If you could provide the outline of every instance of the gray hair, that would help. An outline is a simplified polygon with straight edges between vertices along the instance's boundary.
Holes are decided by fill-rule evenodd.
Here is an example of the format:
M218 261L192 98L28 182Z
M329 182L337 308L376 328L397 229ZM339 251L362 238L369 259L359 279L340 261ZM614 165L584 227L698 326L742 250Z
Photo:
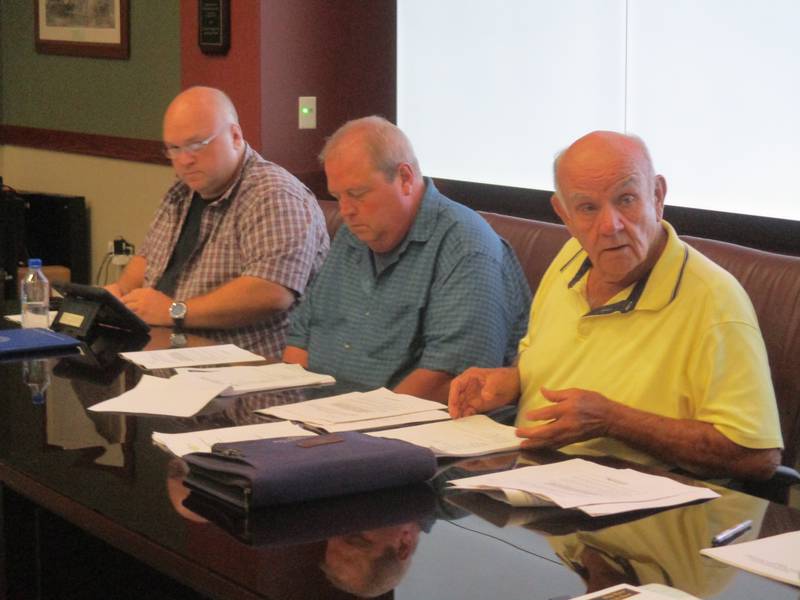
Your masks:
M374 115L349 121L344 124L328 138L319 156L319 160L323 164L330 155L335 154L338 148L344 141L352 136L361 136L362 142L366 148L375 169L383 173L387 181L392 181L397 173L397 169L401 164L408 163L415 175L421 176L421 171L411 143L407 136L395 125L381 116Z

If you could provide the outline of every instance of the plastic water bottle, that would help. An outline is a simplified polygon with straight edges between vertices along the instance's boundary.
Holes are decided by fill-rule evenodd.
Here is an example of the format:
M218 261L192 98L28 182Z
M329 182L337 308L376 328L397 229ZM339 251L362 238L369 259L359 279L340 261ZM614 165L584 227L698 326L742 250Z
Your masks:
M36 405L44 404L46 397L46 392L51 380L51 368L48 359L25 360L22 365L23 375L23 379L30 391L32 403Z
M31 258L28 262L28 271L21 283L20 289L21 315L22 327L27 328L42 327L40 328L49 328L49 311L50 289L49 282L41 270L42 263L40 258Z

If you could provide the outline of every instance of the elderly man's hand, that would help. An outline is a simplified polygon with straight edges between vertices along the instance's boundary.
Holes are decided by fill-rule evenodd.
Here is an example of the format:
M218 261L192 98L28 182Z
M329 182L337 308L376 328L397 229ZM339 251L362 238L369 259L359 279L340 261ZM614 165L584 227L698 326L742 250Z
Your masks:
M541 394L554 404L530 411L524 415L527 420L542 421L549 421L547 424L518 428L517 436L529 438L521 443L522 448L559 448L569 444L607 435L609 423L617 404L596 392L574 388L559 390L549 390L541 387Z
M448 399L448 406L451 417L458 418L486 412L516 401L520 393L520 385L519 374L517 366L491 369L473 367L465 371L451 382Z
M122 302L132 311L148 324L153 325L170 326L173 324L169 314L169 309L172 302L172 299L161 292L153 288L138 288L125 295L121 298Z

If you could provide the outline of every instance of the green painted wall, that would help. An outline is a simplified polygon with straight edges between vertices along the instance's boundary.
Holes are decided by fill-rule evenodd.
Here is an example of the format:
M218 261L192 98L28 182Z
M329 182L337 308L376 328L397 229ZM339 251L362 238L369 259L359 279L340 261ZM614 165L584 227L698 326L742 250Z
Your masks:
M161 117L169 101L180 89L180 25L179 2L175 0L130 0L130 58L126 60L99 59L39 54L34 49L34 3L29 0L0 0L0 121L4 124L145 139L161 139Z

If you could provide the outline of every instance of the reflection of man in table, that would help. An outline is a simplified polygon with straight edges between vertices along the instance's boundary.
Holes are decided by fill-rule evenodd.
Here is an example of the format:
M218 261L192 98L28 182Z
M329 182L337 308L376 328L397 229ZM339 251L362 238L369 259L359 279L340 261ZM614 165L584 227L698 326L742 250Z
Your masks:
M752 304L738 282L728 273L682 241L662 218L667 181L655 172L645 144L637 138L611 132L592 132L577 141L556 158L556 190L551 203L574 237L566 243L543 277L532 304L528 333L520 343L517 365L504 369L470 369L452 383L449 408L454 416L468 415L519 401L518 424L524 447L566 447L564 451L604 453L646 463L677 465L699 474L756 479L769 478L780 461L781 434L766 352Z
M150 325L181 325L216 340L235 344L265 356L280 357L288 324L288 313L322 263L329 244L324 218L313 194L286 170L263 159L245 143L234 105L223 92L212 88L194 87L179 94L166 110L163 133L165 150L180 180L169 190L157 212L143 244L119 278L107 288Z
M580 531L566 535L548 535L548 541L563 562L581 576L587 586L587 593L622 583L638 586L651 583L668 585L703 598L713 596L724 590L737 570L701 555L699 550L709 547L713 536L730 527L748 519L753 521L753 528L739 541L745 541L757 538L768 502L745 494L725 492L721 497L704 503L667 510L651 516L596 531Z
M406 523L330 538L327 543L324 561L321 566L331 583L337 588L363 598L374 598L394 589L400 582L410 566L412 557L417 547L421 527L419 521L411 521Z

